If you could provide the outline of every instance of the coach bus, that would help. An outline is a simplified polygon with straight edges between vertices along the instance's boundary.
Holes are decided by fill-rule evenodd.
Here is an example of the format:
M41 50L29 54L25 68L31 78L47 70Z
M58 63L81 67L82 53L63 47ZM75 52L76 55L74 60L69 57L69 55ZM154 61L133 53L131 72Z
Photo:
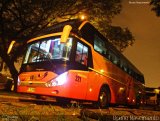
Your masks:
M74 20L70 20L55 25L46 29L33 38L28 41L28 44L18 79L18 87L17 91L23 93L28 93L37 95L41 95L50 96L55 98L59 101L68 101L73 100L90 101L97 104L100 108L104 108L112 104L136 105L142 103L144 95L144 78L142 73L129 61L113 46L109 42L98 30L87 21Z

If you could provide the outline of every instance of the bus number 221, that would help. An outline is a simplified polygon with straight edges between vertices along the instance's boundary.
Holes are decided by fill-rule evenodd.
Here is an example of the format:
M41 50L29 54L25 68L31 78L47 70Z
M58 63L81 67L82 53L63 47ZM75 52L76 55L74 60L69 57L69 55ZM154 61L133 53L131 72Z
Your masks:
M81 82L81 77L77 75L76 76L75 81L80 82Z

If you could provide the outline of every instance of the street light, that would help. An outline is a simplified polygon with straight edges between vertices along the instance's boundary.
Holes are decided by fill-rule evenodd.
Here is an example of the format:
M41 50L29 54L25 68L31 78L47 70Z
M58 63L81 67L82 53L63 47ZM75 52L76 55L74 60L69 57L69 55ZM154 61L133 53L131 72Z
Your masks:
M83 14L81 14L80 17L81 20L83 20L87 19L87 16Z
M81 19L84 20L85 18L84 14L83 16L82 14Z

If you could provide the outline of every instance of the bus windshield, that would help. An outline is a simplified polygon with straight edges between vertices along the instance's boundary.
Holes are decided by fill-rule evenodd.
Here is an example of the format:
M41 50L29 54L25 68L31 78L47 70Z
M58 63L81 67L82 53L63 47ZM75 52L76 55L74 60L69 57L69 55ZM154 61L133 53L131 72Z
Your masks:
M23 63L24 64L38 62L58 59L65 60L69 60L69 58L71 50L72 44L72 39L74 39L70 37L66 43L60 43L60 37L53 37L51 38L46 38L39 40L38 40L33 43L29 44Z

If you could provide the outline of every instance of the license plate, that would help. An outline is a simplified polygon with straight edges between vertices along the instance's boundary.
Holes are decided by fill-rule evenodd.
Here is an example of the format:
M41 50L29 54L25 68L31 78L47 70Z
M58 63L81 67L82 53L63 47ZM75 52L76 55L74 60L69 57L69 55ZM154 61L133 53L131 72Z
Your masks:
M27 92L35 92L35 88L33 88L29 87L27 90Z

